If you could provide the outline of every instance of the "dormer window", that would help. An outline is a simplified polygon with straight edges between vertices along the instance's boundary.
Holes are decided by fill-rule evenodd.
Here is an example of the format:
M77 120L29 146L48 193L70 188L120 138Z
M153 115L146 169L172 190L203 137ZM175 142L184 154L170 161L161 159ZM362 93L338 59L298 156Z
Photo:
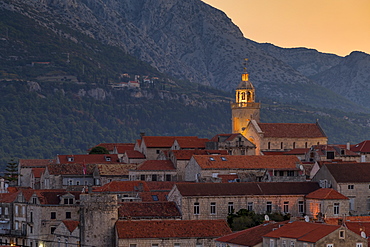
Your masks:
M74 161L74 157L67 157L67 161L69 162L73 162Z
M37 198L35 197L32 198L32 203L35 204L37 204Z
M222 162L223 161L226 161L227 160L226 157L221 157Z
M210 161L214 161L216 160L212 157L210 157L209 159Z
M111 157L109 156L105 156L105 160L107 161L111 161Z
M67 204L65 205L69 204L70 205L74 204L74 202L73 198L64 198L64 204Z

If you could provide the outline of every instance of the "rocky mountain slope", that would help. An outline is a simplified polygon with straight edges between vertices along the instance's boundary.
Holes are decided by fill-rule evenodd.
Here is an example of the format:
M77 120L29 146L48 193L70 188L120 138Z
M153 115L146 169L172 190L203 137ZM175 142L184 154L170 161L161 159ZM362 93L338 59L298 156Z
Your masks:
M342 109L348 111L369 111L368 105L361 101L355 100L356 96L339 93L322 80L327 81L323 73L339 63L343 58L333 55L298 50L273 48L267 49L252 41L244 38L241 32L224 13L198 0L181 1L177 0L170 1L162 0L129 0L125 1L113 0L37 0L33 1L23 0L4 0L1 4L1 8L18 12L37 20L39 24L52 30L60 36L79 42L78 38L63 27L68 26L101 42L119 47L130 54L149 63L160 71L201 84L213 86L223 90L230 91L234 89L239 82L243 59L249 57L248 69L251 75L251 79L256 86L258 95L284 102L299 102L314 106ZM319 78L318 72L324 77Z

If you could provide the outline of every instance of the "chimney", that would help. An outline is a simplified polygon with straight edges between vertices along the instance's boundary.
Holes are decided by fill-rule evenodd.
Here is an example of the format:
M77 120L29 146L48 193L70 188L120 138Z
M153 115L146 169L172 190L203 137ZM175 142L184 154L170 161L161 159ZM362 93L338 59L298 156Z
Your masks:
M350 150L350 142L347 142L346 147L347 150Z

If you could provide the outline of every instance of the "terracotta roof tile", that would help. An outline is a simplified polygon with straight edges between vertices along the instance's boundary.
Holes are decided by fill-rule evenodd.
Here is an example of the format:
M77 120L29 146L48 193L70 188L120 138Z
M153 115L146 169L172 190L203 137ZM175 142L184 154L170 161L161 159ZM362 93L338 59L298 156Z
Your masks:
M314 199L331 200L349 200L349 198L340 193L335 190L331 188L321 188L317 190L312 192L307 195L306 194L306 198L310 199Z
M366 140L362 142L352 146L351 149L351 150L355 152L366 153L370 153L370 140Z
M20 159L19 162L20 166L23 167L46 167L46 165L51 164L55 164L56 162L56 160L54 159Z
M262 243L263 239L262 236L272 231L276 228L276 229L282 226L288 222L286 221L282 222L271 222L264 224L259 225L245 230L239 231L219 238L215 240L219 242L230 243L235 245L248 246L255 246L258 244Z
M78 201L80 196L81 192L71 191L67 192L66 190L59 189L61 190L34 190L34 194L36 194L40 202L40 204L47 205L56 205L60 204L60 196L67 194L73 194Z
M154 220L147 221L142 220L138 221L116 221L116 228L119 239L150 238L216 238L231 233L231 231L227 224L224 220L164 220L160 221Z
M287 138L311 138L326 137L325 133L321 129L317 124L301 123L258 123L259 126L264 133L264 137Z
M302 155L307 153L310 149L308 148L297 148L293 149L284 153L286 155Z
M14 202L17 197L19 193L20 192L16 192L12 193L0 193L0 203L10 203Z
M309 242L314 243L336 230L341 227L338 226L322 224L305 222L295 221L296 222L289 223L263 236L265 237L276 238L280 238L280 237L297 239L297 241Z
M33 173L35 178L41 178L42 173L45 171L45 168L32 168L32 173Z
M205 143L210 141L208 140L210 139L202 138L178 138L176 139L180 147L180 148L185 149L190 149L188 148L197 149L195 148L204 149L205 147Z
M238 175L234 174L228 174L226 175L218 175L218 177L222 179L220 180L224 183L228 183L230 181L236 181L234 180L238 178Z
M331 163L333 164L325 164L325 165L328 169L336 181L336 182L340 183L353 182L370 182L370 163L339 163L335 164Z
M250 182L244 183L178 183L175 185L180 192L182 196L217 196L240 195L306 195L320 188L318 183L312 182Z
M147 160L139 165L136 170L141 171L151 171L168 170L175 171L176 169L173 164L172 161L168 160Z
M133 219L138 218L144 219L145 218L181 218L181 213L177 207L175 202L170 202L132 202L122 203L118 211L120 219L125 219L129 218Z
M125 151L126 156L130 159L145 159L145 155L139 152L140 151L132 150L126 150L126 153Z
M143 191L149 191L149 189L145 181L113 181L100 187L98 187L94 188L94 191L99 192L133 192L138 191L136 192Z
M227 169L231 168L242 169L262 169L260 168L269 169L283 169L298 170L297 164L301 164L299 160L296 156L274 155L269 156L259 155L230 155L226 156L200 155L194 155L193 157L202 169Z
M71 234L79 225L79 221L67 220L65 220L61 222L66 226L66 227L69 231Z
M53 164L51 165L47 165L47 168L50 174L55 175L84 175L84 172L85 168L83 164ZM92 175L95 167L97 165L87 164L85 173L87 175Z
M173 187L176 182L172 181L146 181L146 183L150 191L170 191Z
M60 164L109 164L120 163L119 159L117 154L81 154L79 155L58 155L57 158L58 159Z
M173 150L169 151L172 152L178 161L179 160L190 160L193 155L228 155L228 154L227 150L210 150L198 149L194 149L192 150Z
M105 176L116 176L129 175L129 170L132 169L137 169L135 168L139 165L135 164L99 164L101 165L96 165L98 170L99 170L100 175Z
M370 216L346 216L345 219L345 221L343 221L343 217L336 217L326 218L324 219L326 224L336 225L348 222L370 222Z
M139 195L140 199L141 197L142 202L157 202L155 201L163 202L168 201L167 198L169 191L152 191L148 192L140 192Z

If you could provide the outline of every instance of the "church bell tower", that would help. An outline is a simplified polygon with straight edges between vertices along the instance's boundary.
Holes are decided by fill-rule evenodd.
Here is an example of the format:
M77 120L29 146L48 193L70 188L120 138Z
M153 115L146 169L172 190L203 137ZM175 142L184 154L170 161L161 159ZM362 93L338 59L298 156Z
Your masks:
M253 84L249 80L249 75L247 72L246 65L247 59L245 59L244 70L241 77L241 81L236 89L235 102L231 103L232 115L232 133L243 133L246 127L251 120L255 120L259 123L260 117L260 103L255 103L255 90Z

